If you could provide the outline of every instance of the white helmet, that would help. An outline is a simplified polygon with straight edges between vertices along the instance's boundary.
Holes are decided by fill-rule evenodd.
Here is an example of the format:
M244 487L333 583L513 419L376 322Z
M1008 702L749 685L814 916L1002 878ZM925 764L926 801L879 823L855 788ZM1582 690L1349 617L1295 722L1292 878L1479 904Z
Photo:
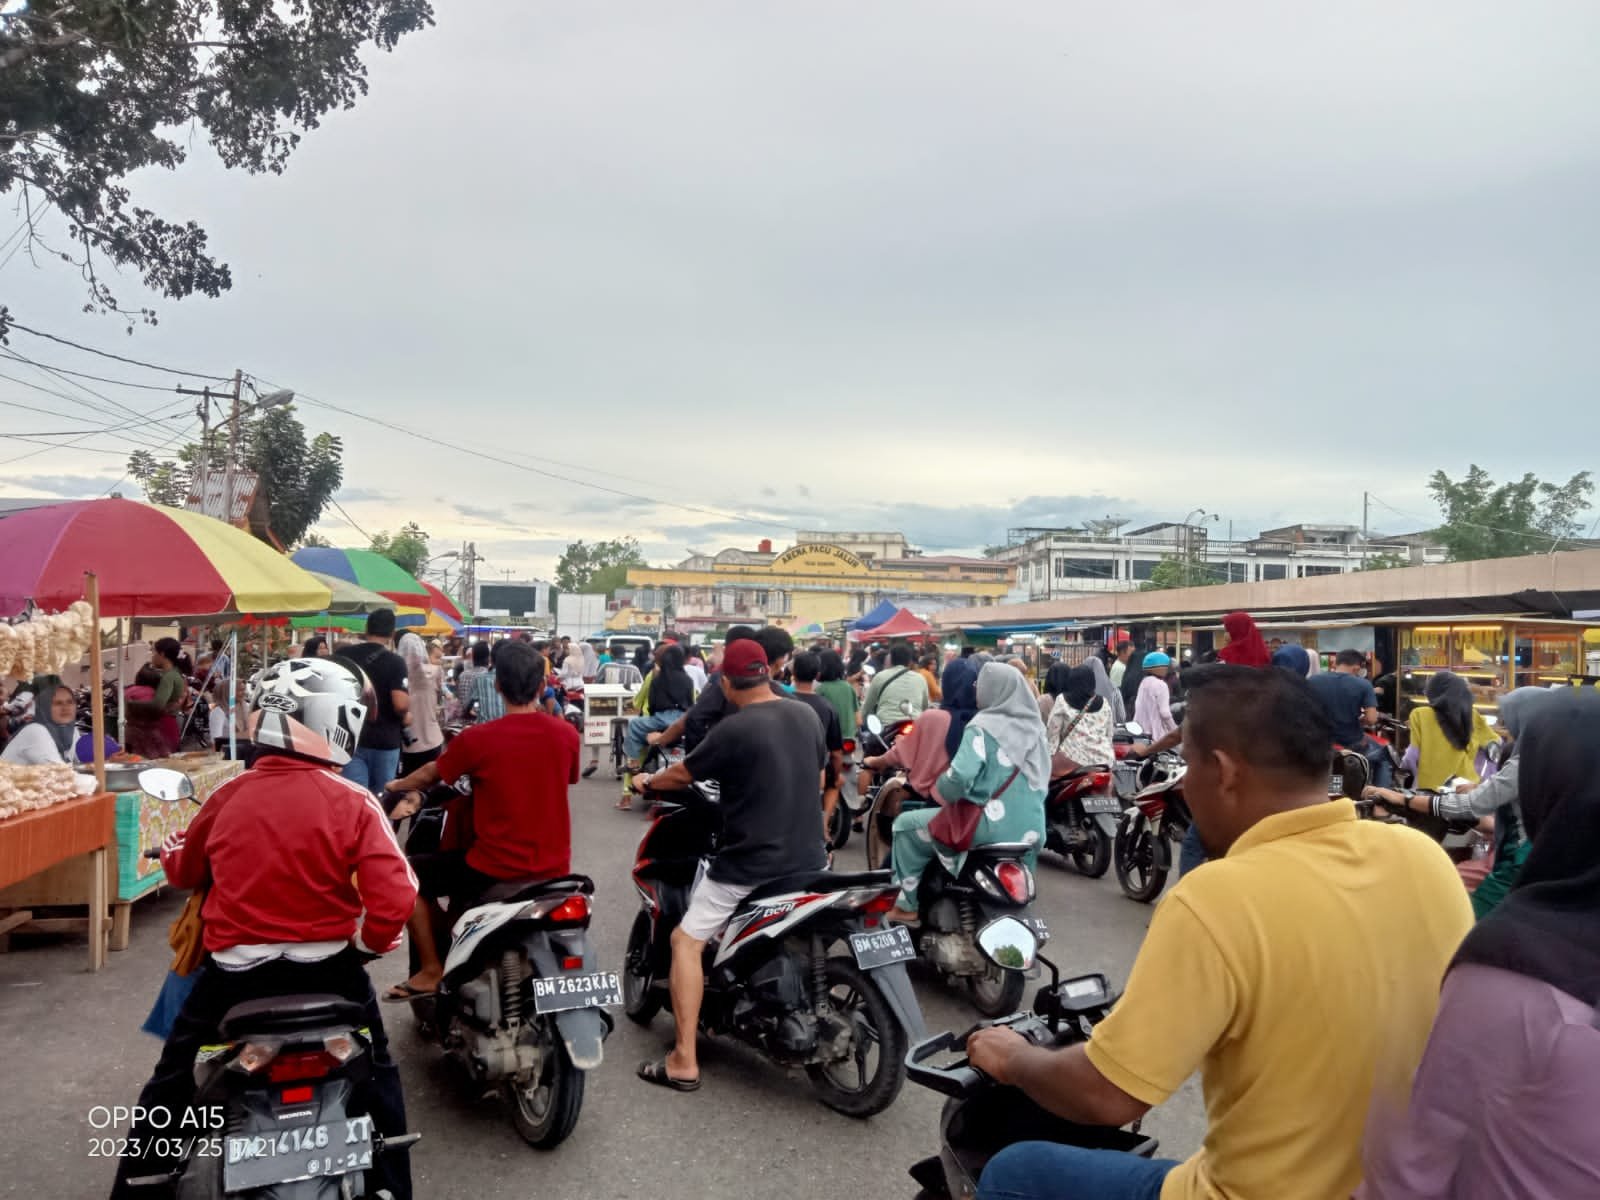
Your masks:
M340 766L351 762L365 718L375 697L363 673L351 663L331 658L294 658L272 665L262 672L252 700L251 736L255 743Z

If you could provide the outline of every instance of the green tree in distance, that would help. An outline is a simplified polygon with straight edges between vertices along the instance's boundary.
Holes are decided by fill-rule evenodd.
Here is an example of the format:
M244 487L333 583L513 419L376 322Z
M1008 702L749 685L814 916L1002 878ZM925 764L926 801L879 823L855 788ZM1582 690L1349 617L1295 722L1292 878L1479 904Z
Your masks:
M555 583L556 591L563 593L600 593L610 596L619 588L625 586L627 569L646 565L636 538L625 538L589 543L580 540L569 544L558 562Z
M1405 567L1410 565L1410 560L1402 554L1385 552L1380 554L1369 556L1359 569L1363 571L1378 571Z
M286 547L301 541L323 512L343 481L342 440L324 432L307 441L306 432L290 405L261 411L241 420L238 467L258 475L260 493L266 497L270 530ZM182 508L203 458L213 472L223 471L227 455L227 431L225 427L211 430L205 451L199 441L184 445L173 460L158 460L146 449L131 454L127 472L141 484L150 502Z
M1217 569L1206 563L1200 555L1192 553L1188 555L1166 555L1152 570L1151 578L1142 584L1140 591L1163 590L1177 588L1214 585L1222 582L1217 573Z
M204 136L226 167L281 174L302 136L331 111L352 108L368 89L364 49L392 50L402 36L433 24L429 0L287 0L277 3L224 0L28 0L4 6L0 31L0 194L16 193L29 255L64 262L81 273L87 286L86 311L124 312L99 274L105 263L139 272L147 288L176 300L196 293L216 297L231 287L231 269L208 251L205 229L192 220L170 220L136 203L128 179L144 168L175 169L187 159L192 142ZM153 324L155 315L143 308L137 315Z
M414 522L409 522L393 535L384 530L372 536L369 547L372 551L389 559L413 576L419 576L423 566L429 556L429 535Z
M1589 471L1580 472L1563 484L1544 482L1529 472L1519 480L1497 485L1485 470L1473 463L1465 477L1457 482L1439 470L1430 477L1428 488L1445 518L1434 534L1454 562L1549 552L1581 534L1578 516L1588 508L1594 487Z

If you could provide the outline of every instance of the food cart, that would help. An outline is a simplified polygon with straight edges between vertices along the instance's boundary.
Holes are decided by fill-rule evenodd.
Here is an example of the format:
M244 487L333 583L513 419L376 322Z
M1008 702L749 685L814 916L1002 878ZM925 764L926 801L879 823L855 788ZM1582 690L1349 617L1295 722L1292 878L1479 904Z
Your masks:
M619 779L623 774L626 763L622 747L629 706L638 687L620 683L594 682L585 685L585 724L583 741L586 746L611 745L614 772Z

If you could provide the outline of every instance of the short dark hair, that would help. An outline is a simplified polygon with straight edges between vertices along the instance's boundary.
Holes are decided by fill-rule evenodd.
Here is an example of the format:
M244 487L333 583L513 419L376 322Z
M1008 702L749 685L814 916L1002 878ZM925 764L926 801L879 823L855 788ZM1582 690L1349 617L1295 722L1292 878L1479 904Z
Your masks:
M224 643L223 639L217 638L213 638L210 643L210 648L213 654L221 653Z
M913 654L911 646L904 642L895 642L889 649L889 660L892 665L904 667L910 665L913 660Z
M976 653L976 647L971 645L963 646L960 652L960 657L965 658L972 658Z
M736 625L729 628L724 639L724 646L742 640L755 640L755 628L747 625Z
M1342 666L1364 666L1366 662L1366 657L1361 651L1351 648L1347 648L1339 651L1335 657L1335 665Z
M545 674L545 658L528 643L516 639L500 642L494 649L493 656L496 686L506 701L513 705L524 705L532 703L542 691Z
M491 648L488 642L480 641L473 644L471 648L471 656L474 667L489 667L491 656Z
M375 610L368 615L365 628L366 634L370 636L392 637L396 629L396 615L393 609L383 608Z
M753 638L766 653L769 663L776 663L784 657L792 653L794 649L794 642L792 636L780 627L767 625L755 630Z
M795 655L792 661L794 679L799 682L816 682L821 674L822 664L822 656L815 652L805 651Z
M1329 775L1333 744L1333 730L1326 711L1303 675L1283 670L1268 670L1221 663L1198 666L1184 676L1189 700L1185 720L1191 740L1203 751L1225 750L1260 770L1277 771L1309 780Z
M721 676L734 691L741 692L751 691L758 688L771 686L772 680L768 677L764 676L752 678L743 678L737 679L725 675Z
M835 649L825 649L819 653L820 669L820 681L842 681L845 677L845 663L843 658Z
M1129 641L1125 640L1121 640L1116 643L1116 653L1120 654L1126 651L1131 651L1134 645Z
M153 644L153 649L175 667L182 658L182 645L177 639L170 637L165 637L160 639Z

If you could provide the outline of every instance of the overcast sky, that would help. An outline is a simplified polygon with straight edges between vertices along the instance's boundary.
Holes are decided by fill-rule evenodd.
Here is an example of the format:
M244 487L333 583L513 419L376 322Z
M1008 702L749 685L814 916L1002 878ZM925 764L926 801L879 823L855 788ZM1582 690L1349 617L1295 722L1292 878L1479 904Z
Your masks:
M235 276L223 300L157 301L162 325L124 337L114 320L81 315L75 278L17 255L0 272L0 298L23 323L157 362L249 373L367 416L302 407L307 426L346 438L345 510L368 532L415 519L447 546L474 537L493 571L547 575L568 538L637 534L654 562L812 527L899 529L934 552L974 551L1013 525L1071 523L1108 514L1167 521L1204 507L1241 536L1290 520L1359 523L1367 489L1376 530L1415 530L1434 519L1423 482L1435 467L1564 478L1596 464L1600 246L1600 5L1589 3L1164 4L861 2L602 3L441 0L438 26L373 61L370 96L309 135L282 178L225 173L201 149L180 173L136 178L137 199L169 215L199 218ZM119 455L61 451L0 467L0 495L104 493L122 470ZM15 335L12 348L43 361L146 382L170 380ZM631 495L625 498L405 437L389 421ZM0 433L64 428L45 415L0 408ZM1 379L0 399L68 407ZM333 512L321 527L338 545L359 539ZM161 396L103 388L143 410Z

